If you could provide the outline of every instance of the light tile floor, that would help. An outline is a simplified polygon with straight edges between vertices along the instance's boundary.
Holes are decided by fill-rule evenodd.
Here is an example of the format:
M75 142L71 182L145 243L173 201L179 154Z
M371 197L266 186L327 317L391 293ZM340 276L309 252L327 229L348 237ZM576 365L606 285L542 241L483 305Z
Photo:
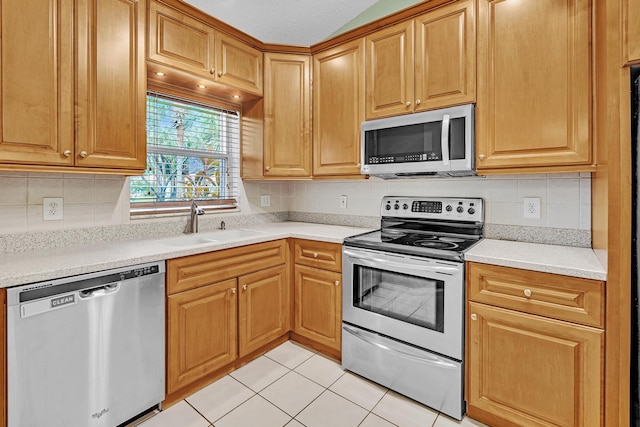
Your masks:
M309 349L289 341L276 348L144 422L138 427L357 427L387 427L391 426L408 427L481 427L485 425L465 417L461 423L405 397L342 369L339 363Z

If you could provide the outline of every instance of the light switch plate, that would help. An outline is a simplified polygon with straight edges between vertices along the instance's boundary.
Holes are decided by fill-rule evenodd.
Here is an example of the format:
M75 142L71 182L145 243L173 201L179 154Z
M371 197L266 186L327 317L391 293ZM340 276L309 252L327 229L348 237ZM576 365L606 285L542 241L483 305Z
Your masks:
M345 195L341 195L340 198L340 208L345 209L347 208L347 196Z
M63 220L63 198L43 198L43 221L58 220Z

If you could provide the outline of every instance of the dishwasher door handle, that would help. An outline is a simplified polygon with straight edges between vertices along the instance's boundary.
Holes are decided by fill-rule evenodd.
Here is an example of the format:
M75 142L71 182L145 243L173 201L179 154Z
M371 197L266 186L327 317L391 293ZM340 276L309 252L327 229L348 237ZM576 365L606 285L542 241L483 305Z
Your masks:
M120 288L120 282L114 283L87 289L79 291L79 299L88 299L96 297L103 296L116 293Z

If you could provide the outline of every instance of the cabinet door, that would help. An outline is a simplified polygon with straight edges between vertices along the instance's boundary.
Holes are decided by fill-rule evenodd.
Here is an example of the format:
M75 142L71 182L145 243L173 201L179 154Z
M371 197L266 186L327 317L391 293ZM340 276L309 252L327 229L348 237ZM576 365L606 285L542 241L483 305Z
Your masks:
M146 67L144 53L144 42L146 0L78 0L77 35L77 61L76 162L78 166L134 169L142 171L146 165Z
M263 92L263 63L262 52L247 45L233 38L218 32L216 35L216 76L219 83L232 86L261 96Z
M341 274L300 265L295 265L294 316L294 332L300 335L339 351L341 350L342 295Z
M531 1L509 0L480 0L478 12L478 100L476 112L478 169L559 166L591 165L590 121L591 75L590 43L591 11L589 0L541 0Z
M600 426L602 413L603 347L605 334L600 330L470 302L468 324L467 396L469 417L487 422L486 414L492 414L491 422L498 420L518 426Z
M270 177L287 176L296 176L307 177L311 176L311 139L310 128L311 111L310 56L266 53L265 58L265 73L264 124L265 128L264 141L264 175Z
M234 361L237 357L237 305L236 280L232 279L172 295L167 298L167 393L171 393Z
M422 111L454 105L474 102L476 82L475 17L474 1L461 1L435 10L415 19L415 111Z
M364 118L364 39L347 43L314 56L313 79L314 88L313 129L313 176L348 175L360 175L360 126Z
M0 40L1 58L0 67L1 119L0 162L48 165L72 165L74 160L73 131L73 36L73 2L69 0L26 1L18 0L3 0L0 5L1 11L1 35Z
M152 0L149 7L148 46L148 59L199 75L212 80L215 70L214 66L215 56L215 32L213 28L183 13Z
M623 45L623 58L626 62L626 64L636 64L640 63L640 2L636 0L621 0L621 4L623 20L623 37L622 41Z
M376 32L366 37L366 119L370 119L413 112L414 102L414 64L413 59L414 21L410 20Z
M239 277L238 281L240 289L239 314L239 352L241 357L246 355L285 334L290 330L290 296L287 269L284 264L276 267Z

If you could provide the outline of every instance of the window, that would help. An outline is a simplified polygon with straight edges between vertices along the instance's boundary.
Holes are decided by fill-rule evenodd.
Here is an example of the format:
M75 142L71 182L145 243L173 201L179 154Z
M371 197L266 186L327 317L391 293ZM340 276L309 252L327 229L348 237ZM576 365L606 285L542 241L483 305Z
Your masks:
M239 113L155 93L149 92L147 96L147 167L144 175L130 178L130 198L132 215L139 214L180 212L189 210L192 199L207 209L230 209L238 207L239 161Z

